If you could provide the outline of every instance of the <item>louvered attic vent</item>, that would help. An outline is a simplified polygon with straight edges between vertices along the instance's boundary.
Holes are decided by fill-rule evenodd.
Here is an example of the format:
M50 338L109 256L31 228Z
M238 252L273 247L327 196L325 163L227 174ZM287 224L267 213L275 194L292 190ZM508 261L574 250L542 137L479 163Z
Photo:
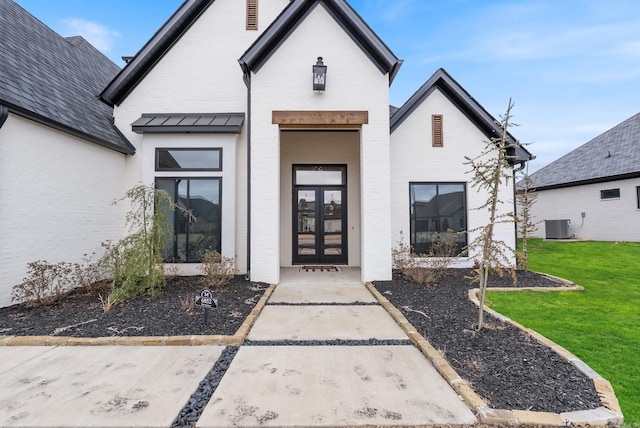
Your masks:
M247 0L247 23L246 30L258 30L258 0Z
M432 117L432 147L443 147L443 115L440 114L438 115L433 114Z

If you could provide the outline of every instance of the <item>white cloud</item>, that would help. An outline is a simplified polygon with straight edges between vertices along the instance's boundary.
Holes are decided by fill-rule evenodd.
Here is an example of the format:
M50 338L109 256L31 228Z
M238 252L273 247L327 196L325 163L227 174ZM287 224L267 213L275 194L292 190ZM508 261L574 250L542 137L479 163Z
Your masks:
M616 54L623 55L636 56L640 56L640 39L635 41L629 42L622 44L615 52Z
M116 39L122 36L121 34L101 24L80 18L65 18L60 21L61 28L60 33L64 36L81 36L103 53L109 53L114 44Z

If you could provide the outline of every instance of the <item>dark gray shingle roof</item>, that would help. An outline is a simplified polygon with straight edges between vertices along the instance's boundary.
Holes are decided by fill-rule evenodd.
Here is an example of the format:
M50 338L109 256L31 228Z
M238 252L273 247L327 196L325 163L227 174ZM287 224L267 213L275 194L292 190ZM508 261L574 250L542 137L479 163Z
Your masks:
M539 190L547 188L567 187L576 185L630 178L640 176L640 112L588 142L532 174L533 187Z
M112 120L112 109L99 100L98 94L119 71L119 67L111 61L81 37L63 38L11 0L0 0L0 38L2 45L0 52L0 104L6 105L11 112L22 115L120 152L130 154L134 152L133 146L116 130Z

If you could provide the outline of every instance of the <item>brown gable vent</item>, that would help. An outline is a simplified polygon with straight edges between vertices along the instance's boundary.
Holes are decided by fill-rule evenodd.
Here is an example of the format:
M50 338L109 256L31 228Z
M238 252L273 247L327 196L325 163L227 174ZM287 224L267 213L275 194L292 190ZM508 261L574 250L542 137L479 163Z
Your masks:
M247 0L247 11L246 30L258 30L258 0Z
M443 114L437 114L439 115L434 114L432 117L432 147L443 147Z

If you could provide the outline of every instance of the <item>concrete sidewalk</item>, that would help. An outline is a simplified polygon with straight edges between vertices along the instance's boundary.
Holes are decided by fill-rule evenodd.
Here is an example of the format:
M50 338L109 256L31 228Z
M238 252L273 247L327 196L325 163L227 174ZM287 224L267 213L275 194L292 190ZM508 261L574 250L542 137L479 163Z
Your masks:
M406 334L379 305L359 280L359 271L346 269L342 272L300 272L292 269L283 271L282 280L250 332L247 343L241 347L197 423L197 427L260 427L382 426L408 426L438 424L473 424L477 419L422 354L408 342ZM169 427L223 351L222 346L150 347L10 347L0 347L0 426L17 427ZM371 338L378 339L375 346L370 345Z

